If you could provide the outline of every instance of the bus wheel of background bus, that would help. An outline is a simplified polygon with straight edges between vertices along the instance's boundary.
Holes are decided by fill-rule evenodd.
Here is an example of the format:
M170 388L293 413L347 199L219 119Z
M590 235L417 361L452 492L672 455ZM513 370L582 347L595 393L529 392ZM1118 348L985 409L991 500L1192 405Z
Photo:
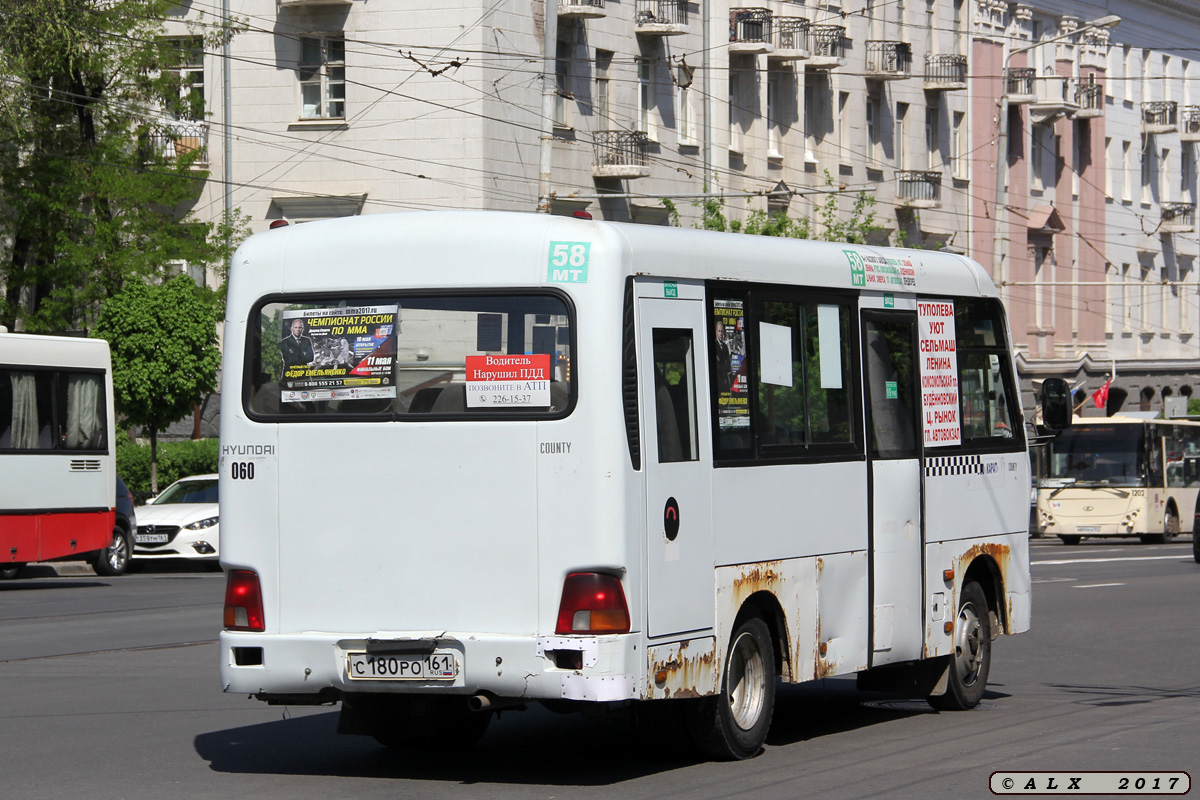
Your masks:
M1200 526L1194 526L1192 535L1193 553L1193 558L1196 563L1200 563Z
M742 620L732 636L719 694L694 701L690 728L694 742L704 755L717 760L740 760L756 756L761 750L770 726L775 695L776 667L771 635L766 623L757 616Z
M1079 535L1059 535L1060 540L1066 545L1071 546L1079 545L1083 537Z
M465 749L474 745L484 734L492 717L491 712L470 710L464 697L458 696L422 696L398 695L393 697L368 696L360 710L354 700L349 707L343 700L343 712L361 713L364 730L347 731L358 733L369 733L382 745L397 750Z
M927 700L933 707L942 710L967 710L976 707L983 697L990 669L991 651L990 617L986 598L979 584L973 581L964 585L961 595L958 614L954 625L953 640L955 652L951 659L945 695L930 695Z
M107 548L95 552L89 560L94 570L98 575L107 576L118 576L126 573L132 551L132 539L129 533L119 526L114 528L112 540Z
M20 572L24 569L26 563L11 563L0 566L0 579L12 579L17 577ZM1197 561L1200 561L1200 557L1198 557Z

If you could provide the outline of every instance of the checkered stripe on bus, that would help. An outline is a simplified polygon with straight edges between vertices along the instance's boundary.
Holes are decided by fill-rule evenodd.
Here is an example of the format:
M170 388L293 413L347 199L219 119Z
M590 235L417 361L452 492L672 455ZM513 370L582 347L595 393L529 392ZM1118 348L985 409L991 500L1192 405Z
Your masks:
M971 455L967 456L927 457L925 461L925 477L973 474L983 474L984 470L982 456L978 455Z

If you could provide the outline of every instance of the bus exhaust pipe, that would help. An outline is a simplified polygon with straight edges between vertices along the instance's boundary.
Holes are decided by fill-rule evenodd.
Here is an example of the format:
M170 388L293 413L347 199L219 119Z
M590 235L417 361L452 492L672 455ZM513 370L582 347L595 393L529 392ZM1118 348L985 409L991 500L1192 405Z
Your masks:
M499 698L487 692L480 692L469 697L467 702L470 710L474 712L488 712L514 708L523 707L525 702L516 698Z

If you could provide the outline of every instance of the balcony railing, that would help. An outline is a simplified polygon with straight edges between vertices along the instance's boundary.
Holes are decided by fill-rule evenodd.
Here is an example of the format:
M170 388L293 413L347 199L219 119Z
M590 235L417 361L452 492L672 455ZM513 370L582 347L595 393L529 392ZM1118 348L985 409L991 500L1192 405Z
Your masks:
M145 136L145 146L152 152L171 162L196 153L194 165L206 165L208 161L208 124L204 122L174 121L166 123L164 127L152 130Z
M1165 232L1178 233L1192 232L1195 228L1195 215L1196 207L1195 203L1179 202L1166 202L1161 204L1161 230Z
M898 199L916 208L934 208L941 205L941 187L942 175L941 171L896 171Z
M1178 126L1178 104L1173 101L1142 102L1142 109L1143 131L1149 134L1170 133L1176 131Z
M577 18L600 18L607 15L604 6L605 0L559 0L558 13L560 17Z
M833 68L840 67L845 61L845 27L833 25L811 25L809 35L811 59L806 64L806 68Z
M805 59L810 56L809 33L811 25L808 19L800 17L775 17L773 21L774 51L770 57L777 60L788 59L792 60Z
M636 30L638 34L659 35L674 35L686 33L688 22L688 7L687 0L637 0L636 11Z
M958 90L967 88L967 80L968 58L963 55L941 54L927 54L925 58L924 90Z
M1075 102L1078 108L1075 114L1076 118L1087 118L1098 117L1103 114L1104 104L1103 85L1095 81L1095 76L1091 75L1086 82L1078 83L1075 88Z
M773 14L768 8L732 8L730 12L729 53L762 53L771 51Z
M594 177L611 178L630 178L645 177L649 175L648 154L649 136L643 131L624 131L604 130L595 132L593 172Z
M1180 108L1180 137L1182 141L1186 141L1193 142L1200 141L1200 105L1189 105Z
M1008 96L1010 104L1023 104L1032 103L1036 98L1035 84L1036 72L1035 68L1010 68L1007 72L1005 80L1005 91Z
M866 76L870 78L890 80L910 77L912 65L912 52L909 44L897 41L867 41L866 66Z

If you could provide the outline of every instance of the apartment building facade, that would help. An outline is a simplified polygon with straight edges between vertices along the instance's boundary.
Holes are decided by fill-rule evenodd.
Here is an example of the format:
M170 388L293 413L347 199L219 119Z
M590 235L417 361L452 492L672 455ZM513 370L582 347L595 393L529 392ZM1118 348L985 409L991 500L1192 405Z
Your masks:
M989 0L868 0L817 2L699 0L456 0L425 9L382 0L229 0L245 29L230 43L229 58L194 45L195 24L215 7L184 2L166 32L195 53L192 85L206 97L207 118L175 123L205 146L210 174L196 211L214 217L228 204L247 213L257 231L280 219L296 222L353 214L458 207L535 211L539 202L540 143L550 136L549 204L553 213L588 212L601 219L669 224L664 198L671 198L684 226L698 224L702 196L720 197L726 217L743 221L755 210L815 218L831 196L844 217L861 191L873 198L880 242L964 252L992 269L1010 311L1028 408L1038 379L1052 374L1073 378L1085 397L1117 362L1117 387L1126 383L1136 405L1151 388L1150 404L1200 385L1200 341L1184 331L1200 317L1192 268L1195 231L1178 230L1194 197L1194 174L1186 194L1177 172L1168 194L1163 170L1196 170L1182 132L1145 133L1145 101L1188 106L1193 71L1181 42L1200 40L1200 1L1154 0L1018 4ZM1154 143L1151 171L1151 192L1124 200L1124 143L1140 155L1144 135ZM997 193L996 153L1002 127L1008 135L1006 177ZM1175 224L1133 237L1130 218L1161 221L1166 213ZM1127 72L1124 49L1138 50L1136 86L1110 77ZM554 12L553 66L545 71L547 7ZM1115 30L1090 26L1099 16L1116 13L1126 20ZM543 114L543 74L553 83L553 110ZM1007 126L1000 125L1000 99L1008 93ZM1163 69L1175 78L1168 91L1157 78ZM1159 44L1180 41L1177 55Z

